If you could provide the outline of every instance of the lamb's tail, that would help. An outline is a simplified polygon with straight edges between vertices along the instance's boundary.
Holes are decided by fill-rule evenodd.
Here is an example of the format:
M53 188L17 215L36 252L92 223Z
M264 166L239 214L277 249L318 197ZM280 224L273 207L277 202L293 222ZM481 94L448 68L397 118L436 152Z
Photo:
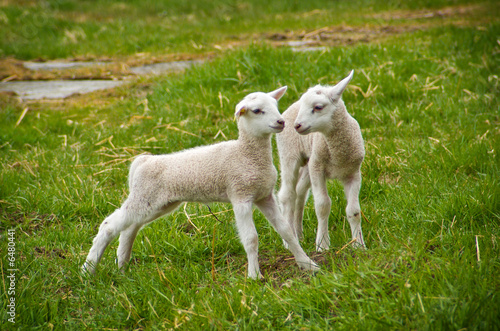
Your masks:
M140 155L134 159L130 167L128 179L129 179L129 189L131 189L133 182L134 174L138 167L144 163L150 156L151 155Z

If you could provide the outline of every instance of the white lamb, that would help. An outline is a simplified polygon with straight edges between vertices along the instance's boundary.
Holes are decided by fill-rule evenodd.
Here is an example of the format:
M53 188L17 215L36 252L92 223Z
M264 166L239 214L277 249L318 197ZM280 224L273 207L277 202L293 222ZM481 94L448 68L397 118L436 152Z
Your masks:
M317 85L303 94L299 101L290 106L283 114L286 122L295 124L286 126L283 132L277 135L277 144L279 152L281 168L281 186L278 197L285 218L290 222L296 236L302 240L302 225L304 206L307 199L309 188L312 188L318 224L316 239L316 251L328 250L330 243L328 228L328 220L331 208L331 200L328 194L326 183L327 179L337 179L343 184L347 202L346 212L355 245L365 247L361 225L361 212L359 202L359 193L361 185L361 177L360 168L365 154L363 141L359 125L355 119L349 115L341 98L343 91L351 80L353 75L352 70L349 75L333 87Z
M273 164L272 157L271 134L283 131L284 121L277 108L277 102L287 90L286 86L269 93L258 92L247 95L236 107L236 115L238 122L239 136L237 140L199 147L167 155L147 155L138 157L131 165L129 176L129 184L130 194L122 206L104 220L90 250L85 263L82 267L83 271L93 273L107 245L119 234L118 265L120 269L129 261L134 240L141 227L161 216L173 211L184 202L232 202L238 233L248 257L248 277L253 278L261 277L258 261L258 238L252 215L253 203L258 207L288 245L299 266L308 270L317 270L318 266L306 255L288 223L284 219L275 200L273 190L277 177L277 172Z

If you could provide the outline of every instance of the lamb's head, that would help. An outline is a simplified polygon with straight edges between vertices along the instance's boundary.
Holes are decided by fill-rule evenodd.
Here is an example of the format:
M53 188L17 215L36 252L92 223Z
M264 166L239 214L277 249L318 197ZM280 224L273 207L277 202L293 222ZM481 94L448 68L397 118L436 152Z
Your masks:
M333 87L318 85L309 89L300 99L300 108L294 124L295 130L300 134L304 135L313 132L320 132L325 133L332 128L332 121L334 121L335 113L346 109L341 98L343 92L353 77L353 70L349 75Z
M283 96L287 89L287 85L274 91L267 93L259 92L255 92L248 95L237 105L235 115L238 121L238 126L240 131L244 131L249 134L259 137L281 132L284 128L285 122L278 109L277 101Z

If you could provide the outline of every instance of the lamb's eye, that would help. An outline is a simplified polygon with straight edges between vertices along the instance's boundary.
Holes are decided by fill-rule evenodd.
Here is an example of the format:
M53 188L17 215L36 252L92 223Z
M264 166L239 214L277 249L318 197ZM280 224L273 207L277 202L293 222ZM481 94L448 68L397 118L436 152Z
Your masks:
M257 108L258 109L253 109L252 112L256 114L264 113L263 112L261 109Z
M317 105L313 108L313 112L321 111L324 107L323 105Z

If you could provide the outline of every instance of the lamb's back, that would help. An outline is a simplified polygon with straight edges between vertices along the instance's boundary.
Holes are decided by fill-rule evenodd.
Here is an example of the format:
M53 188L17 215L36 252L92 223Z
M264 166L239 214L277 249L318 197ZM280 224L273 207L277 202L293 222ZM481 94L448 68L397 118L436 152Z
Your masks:
M245 154L245 150L238 141L230 141L211 145L198 147L170 154L141 156L132 164L131 169L135 167L134 174L130 185L131 193L138 190L144 194L151 192L152 196L168 195L167 200L174 201L211 202L216 201L229 202L232 197L239 195L243 199L247 196L259 196L274 186L276 178L274 173L274 182L270 176L269 171L275 171L274 166L264 168L265 172L249 157ZM136 161L139 165L135 166Z

